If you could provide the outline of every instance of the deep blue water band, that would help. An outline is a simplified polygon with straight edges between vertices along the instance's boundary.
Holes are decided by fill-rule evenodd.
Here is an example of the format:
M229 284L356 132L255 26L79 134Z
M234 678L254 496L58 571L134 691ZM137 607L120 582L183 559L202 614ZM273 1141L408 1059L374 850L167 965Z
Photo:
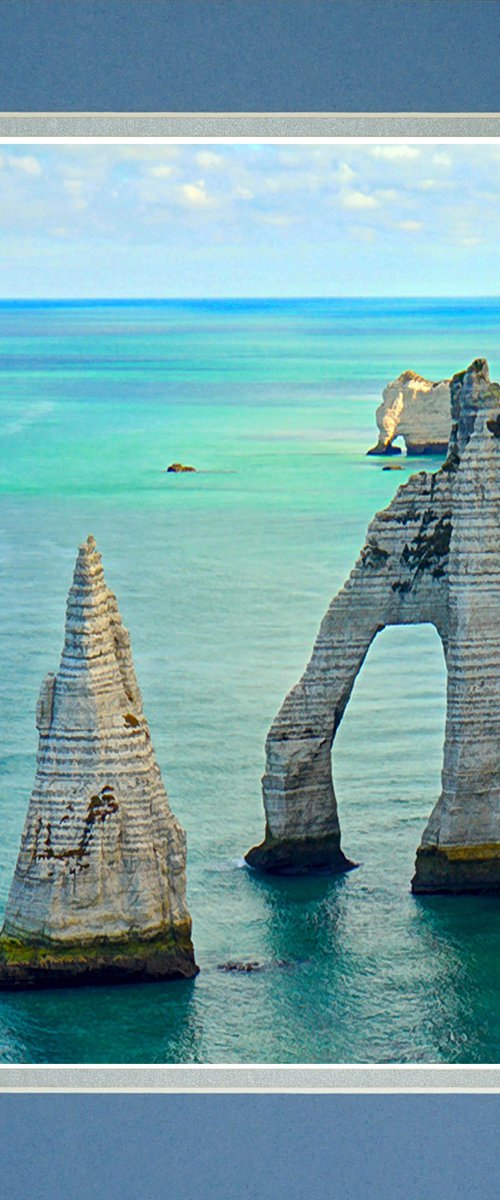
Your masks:
M0 0L0 111L7 112L427 112L494 112L498 110L498 46L500 30L500 4L493 0L236 0Z

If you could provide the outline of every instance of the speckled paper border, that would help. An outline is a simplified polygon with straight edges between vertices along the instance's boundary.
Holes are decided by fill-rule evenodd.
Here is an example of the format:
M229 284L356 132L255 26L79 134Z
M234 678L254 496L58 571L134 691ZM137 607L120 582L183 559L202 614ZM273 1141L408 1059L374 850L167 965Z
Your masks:
M488 138L500 136L500 114L492 113L474 114L388 113L354 113L350 114L318 113L184 113L0 113L0 137L84 137L88 138L141 137L231 138L340 137L457 137Z
M0 1066L0 1091L31 1092L37 1090L49 1091L172 1092L338 1092L346 1093L369 1092L498 1092L500 1088L500 1069L494 1066L353 1066L245 1066L168 1065L160 1066Z

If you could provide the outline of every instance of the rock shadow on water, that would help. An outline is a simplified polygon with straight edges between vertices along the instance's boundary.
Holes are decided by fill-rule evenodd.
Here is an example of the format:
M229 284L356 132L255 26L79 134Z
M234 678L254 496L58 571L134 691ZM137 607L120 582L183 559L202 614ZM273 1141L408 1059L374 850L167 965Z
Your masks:
M500 908L495 894L465 893L460 895L445 893L437 894L415 893L413 898L417 919L423 928L434 932L438 936L463 949L470 943L473 949L477 946L477 939L498 939L500 935ZM500 960L497 956L499 972Z
M97 985L79 989L68 987L55 990L6 992L0 995L0 1063L80 1064L204 1062L202 1050L203 1034L193 980L180 980L151 983L124 983L120 987Z
M421 1020L425 1022L426 1041L435 1044L434 1061L476 1064L499 1061L500 1051L500 1017L498 1005L500 990L500 958L498 954L500 935L500 912L496 898L490 895L437 895L419 895L414 897L412 936L418 958L425 964L427 997L432 996L432 1004L427 1001L422 1005Z
M305 964L326 953L335 956L337 935L343 925L348 894L348 876L344 874L322 874L303 876L267 876L248 870L249 885L256 889L262 900L266 924L266 940L272 960L279 963Z

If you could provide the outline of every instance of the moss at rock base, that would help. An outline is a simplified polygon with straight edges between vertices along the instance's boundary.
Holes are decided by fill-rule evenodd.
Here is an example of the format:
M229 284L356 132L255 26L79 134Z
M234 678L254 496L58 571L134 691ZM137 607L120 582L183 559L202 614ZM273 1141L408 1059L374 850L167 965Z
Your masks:
M347 859L340 848L340 840L337 834L321 838L287 839L274 839L267 834L265 840L258 846L251 849L244 857L248 865L255 869L269 874L302 875L318 873L341 873L355 868L356 864Z
M187 925L149 939L137 936L121 939L102 939L85 942L59 943L51 940L30 942L4 935L0 936L0 990L15 990L135 982L146 982L173 979L189 979L196 975L199 969L195 963L190 929Z
M500 844L490 843L484 845L466 846L423 846L417 851L415 876L412 881L412 891L416 894L491 894L500 893Z

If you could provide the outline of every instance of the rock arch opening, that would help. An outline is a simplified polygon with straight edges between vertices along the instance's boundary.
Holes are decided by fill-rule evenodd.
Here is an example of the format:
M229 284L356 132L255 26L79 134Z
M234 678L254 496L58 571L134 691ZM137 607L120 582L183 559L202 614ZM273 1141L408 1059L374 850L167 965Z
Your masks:
M441 640L433 626L424 624L409 627L387 627L376 635L356 680L332 748L332 772L339 808L344 848L348 857L359 857L365 870L374 859L380 862L383 844L390 858L401 866L403 860L411 872L416 847L440 789L446 700L446 667Z

